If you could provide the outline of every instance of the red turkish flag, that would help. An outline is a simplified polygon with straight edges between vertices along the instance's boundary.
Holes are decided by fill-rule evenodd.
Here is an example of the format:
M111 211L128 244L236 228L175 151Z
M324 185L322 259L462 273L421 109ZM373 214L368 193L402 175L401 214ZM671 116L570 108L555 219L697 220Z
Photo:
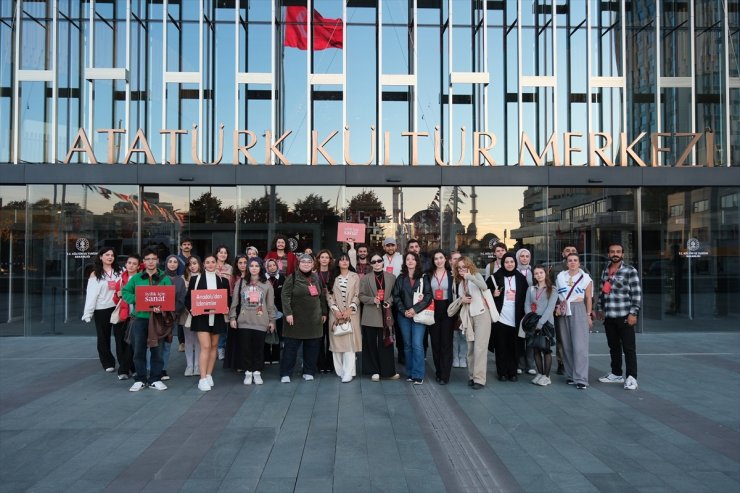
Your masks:
M343 49L343 23L342 19L333 19L323 18L314 8L313 13L313 50L318 51L330 48ZM286 11L284 45L288 47L293 47L303 50L308 50L308 41L307 8L299 6L288 6Z

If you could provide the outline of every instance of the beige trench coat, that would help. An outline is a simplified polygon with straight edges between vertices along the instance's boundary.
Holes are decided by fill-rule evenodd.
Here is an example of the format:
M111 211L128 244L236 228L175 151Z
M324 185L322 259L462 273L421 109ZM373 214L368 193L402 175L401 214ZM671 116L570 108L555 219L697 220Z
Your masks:
M362 351L362 338L360 318L360 304L359 300L360 278L355 272L348 272L347 298L345 303L335 278L333 289L334 288L335 293L329 292L327 296L327 300L329 308L329 334L330 350L337 353L346 352L358 352ZM335 307L341 312L351 307L353 303L356 308L350 319L353 330L352 334L334 337L332 329L333 324L338 312L332 308Z

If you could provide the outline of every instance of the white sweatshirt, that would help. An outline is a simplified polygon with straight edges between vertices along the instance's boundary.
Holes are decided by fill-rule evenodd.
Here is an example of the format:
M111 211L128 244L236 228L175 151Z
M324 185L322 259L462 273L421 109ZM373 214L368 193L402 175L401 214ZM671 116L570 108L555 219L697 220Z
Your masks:
M93 274L88 281L85 305L83 312L82 320L86 322L90 322L94 311L115 307L116 303L112 300L115 293L115 289L109 289L109 281L116 282L120 280L120 273L113 272L110 277L105 276L101 279L96 278Z

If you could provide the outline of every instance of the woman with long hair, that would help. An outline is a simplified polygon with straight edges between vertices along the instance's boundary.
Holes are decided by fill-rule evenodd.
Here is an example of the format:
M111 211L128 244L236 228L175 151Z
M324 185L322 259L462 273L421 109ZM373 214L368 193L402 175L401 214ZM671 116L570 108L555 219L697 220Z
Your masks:
M230 322L227 331L224 362L222 366L226 369L232 369L238 372L244 371L246 358L245 348L242 344L244 337L238 337L237 327L234 327ZM233 266L233 270L234 274L232 278L233 284L231 287L232 305L234 309L233 296L238 286L245 280L249 282L249 274L248 265L249 259L247 255L241 254L236 256ZM230 320L231 322L231 315L229 315Z
M237 367L244 368L245 374L243 383L248 386L253 383L257 385L263 384L261 373L264 367L264 345L266 333L275 331L275 322L276 312L274 300L274 292L270 283L265 281L262 261L256 257L248 259L248 272L247 276L240 278L235 286L229 315L231 328L236 330L231 336L238 341L236 345L240 350L235 363Z
M333 276L332 271L334 267L334 259L332 253L327 249L321 249L316 257L316 274L318 275L320 288L328 299L329 289L333 282ZM330 343L328 334L329 330L329 319L324 322L322 341L318 356L317 367L320 373L332 373L334 370L334 362L330 347Z
M199 365L201 349L197 334L191 330L192 316L188 310L184 310L180 318L180 322L183 326L185 345L186 368L184 372L184 376L189 376L200 375L200 367ZM189 256L186 262L186 269L183 277L186 287L186 307L190 297L189 288L190 279L202 274L203 270L202 264L198 256Z
M469 380L468 384L475 390L481 389L486 385L487 377L487 367L488 345L491 333L491 318L489 309L482 294L488 288L482 276L469 257L461 256L457 262L455 272L455 298L460 298L462 304L460 311L461 327L464 331L467 342L467 364Z
M445 386L449 381L452 365L453 354L452 350L454 327L454 318L447 315L447 309L453 297L453 275L445 252L439 248L431 253L432 265L428 273L435 305L435 323L429 327L433 359L435 367L436 382Z
M493 325L492 331L495 347L495 358L499 381L517 381L517 337L519 324L524 314L524 305L528 286L526 278L516 269L516 259L512 253L506 253L501 260L502 267L486 280L488 285L493 292L494 302L499 312L499 321Z
M584 391L588 386L589 352L589 332L593 323L590 316L592 308L593 283L591 278L580 266L580 257L575 253L571 253L566 257L567 269L559 273L556 279L556 285L559 299L558 310L560 326L560 333L563 343L563 359L568 384L575 384L576 388Z
M111 247L103 247L95 257L93 271L88 280L85 304L83 311L82 320L88 323L93 319L96 327L97 343L97 349L100 362L104 370L109 373L115 372L116 360L112 354L110 340L114 329L110 319L116 305L113 298L117 291L122 272L116 261L116 251ZM119 359L119 366L123 363Z
M417 385L422 385L425 374L423 340L426 333L426 326L415 321L413 317L427 307L432 301L431 284L426 275L422 274L422 266L418 254L411 252L407 252L404 257L401 273L396 280L393 291L393 297L398 313L398 324L401 330L403 337L405 358L407 374L407 381L412 382ZM421 290L422 296L421 301L415 302L414 295L419 287L419 283L424 284Z
M546 323L552 324L554 329L554 319L553 315L557 302L557 293L544 266L536 265L533 270L534 285L528 289L524 308L540 316L536 329L541 330ZM537 385L544 386L551 384L550 375L552 360L552 352L550 348L533 347L529 343L527 350L532 350L537 373L532 382Z
M395 278L393 274L385 271L383 267L383 257L375 252L368 261L373 271L361 278L359 298L363 306L361 323L363 340L362 363L363 373L371 375L371 380L378 382L381 378L398 379L395 367L393 344L386 346L384 342L385 334L383 319L385 310L392 306L393 301L392 294Z
M216 272L218 276L228 281L228 286L229 294L230 296L233 285L233 266L229 263L230 257L230 253L228 247L222 244L217 246L213 255L216 258L217 264ZM219 361L225 359L225 351L227 339L227 331L225 331L219 336L217 353Z
M278 234L274 237L271 251L266 254L265 260L273 259L277 262L279 271L282 276L287 276L293 274L297 266L297 256L291 251L287 250L288 244L287 239L283 234Z
M223 314L208 313L192 316L191 330L197 333L201 349L199 361L200 371L200 377L198 388L202 391L209 391L215 385L212 376L217 356L217 347L220 335L226 331L226 324ZM218 275L217 258L213 255L209 255L203 259L204 272L191 278L188 291L207 289L211 290L220 289L229 289L229 281L225 278ZM186 304L188 311L192 309L191 296L186 296Z
M359 299L360 279L353 268L348 254L342 253L337 259L332 282L327 298L329 309L329 329L328 334L330 349L333 355L333 362L336 373L344 383L350 382L356 374L356 353L362 351L362 338L360 318L360 304ZM334 335L334 325L348 321L352 328L352 333L343 335Z
M303 377L307 382L315 379L316 363L322 335L322 326L326 320L327 310L326 300L324 292L319 286L319 280L317 274L313 272L314 260L311 255L304 254L299 257L298 270L284 282L282 294L282 302L285 316L284 333L284 347L280 362L281 383L289 383L295 366L298 350L302 345L303 351Z

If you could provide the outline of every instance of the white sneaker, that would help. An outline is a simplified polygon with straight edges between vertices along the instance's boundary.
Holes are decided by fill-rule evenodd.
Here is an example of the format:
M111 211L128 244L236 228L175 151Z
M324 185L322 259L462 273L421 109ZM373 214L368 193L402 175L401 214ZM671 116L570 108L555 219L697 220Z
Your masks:
M460 366L460 364L459 359L453 359L452 367L455 368L459 368Z
M629 390L635 390L638 388L638 384L636 379L629 375L624 384L624 389Z
M282 377L281 378L281 383L290 383L290 381L291 381L289 376L284 376Z
M207 379L202 377L199 381L198 385L198 389L202 391L209 391L211 390L211 386L209 384Z
M129 379L129 375L127 374L119 374L117 378L119 379L117 380L125 380Z
M243 381L244 385L250 385L252 384L253 376L252 372L245 372L245 376Z
M218 359L220 360L224 360L225 356L225 349L223 348L218 348L217 352L218 354Z
M115 368L114 367L110 367L105 369L106 372L111 373L115 372Z
M531 369L527 370L527 373L531 375L536 375L538 374L536 370L534 369Z
M464 360L460 360L459 367L462 368L467 368L467 359L462 359Z
M262 385L263 384L263 380L261 376L261 372L257 371L256 370L253 374L253 380L254 384L258 385Z
M616 375L611 372L604 376L599 378L600 383L624 383L625 381L624 377L620 375Z
M342 383L347 383L352 381L353 379L353 377L351 376L345 376L341 378Z
M541 378L538 380L537 385L542 386L546 386L551 384L551 378L544 375L541 375Z
M146 385L142 382L136 381L129 389L130 392L137 392L144 389Z
M374 382L379 382L380 380L380 375L376 373L371 376L371 380Z
M155 381L149 385L149 387L160 391L167 390L167 386L163 383L160 381Z
M532 384L538 385L540 380L544 375L538 374L536 374L536 375L531 381Z
M184 372L184 376L192 376L194 375L193 368L191 367L186 367L185 371Z
M206 379L210 387L214 387L215 386L214 383L212 376L213 375L206 375Z
M307 374L303 374L303 379L306 381L313 381L315 376Z

